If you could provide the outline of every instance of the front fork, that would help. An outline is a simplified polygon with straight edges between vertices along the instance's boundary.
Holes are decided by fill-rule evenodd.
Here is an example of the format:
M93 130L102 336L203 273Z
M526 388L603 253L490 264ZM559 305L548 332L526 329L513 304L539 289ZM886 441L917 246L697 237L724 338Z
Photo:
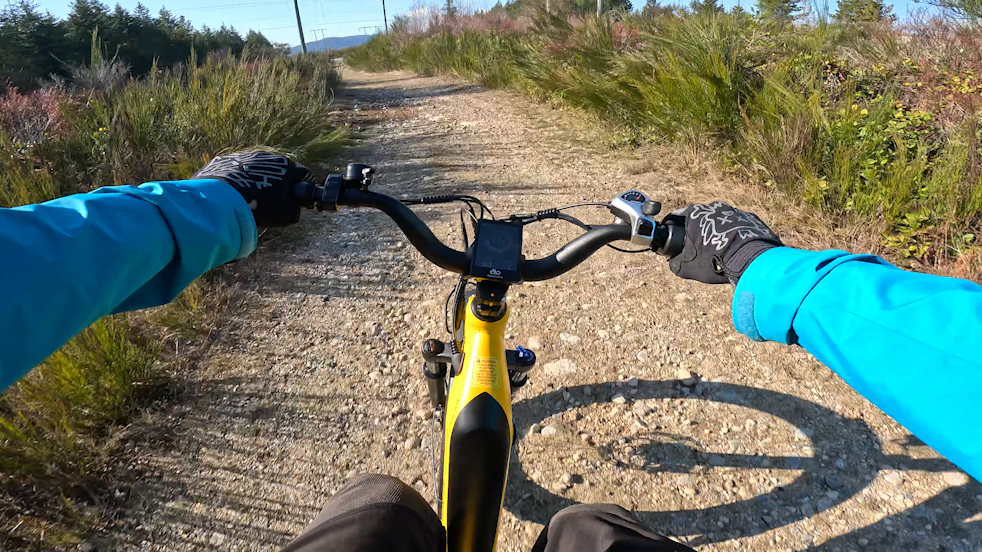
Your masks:
M447 377L453 378L458 372L463 355L458 353L455 358L451 344L435 339L425 340L422 346L422 353L424 361L422 370L427 383L431 406L436 410L442 411L446 408L447 392ZM518 345L515 350L505 350L509 384L513 393L527 383L529 371L534 367L536 360L535 352Z

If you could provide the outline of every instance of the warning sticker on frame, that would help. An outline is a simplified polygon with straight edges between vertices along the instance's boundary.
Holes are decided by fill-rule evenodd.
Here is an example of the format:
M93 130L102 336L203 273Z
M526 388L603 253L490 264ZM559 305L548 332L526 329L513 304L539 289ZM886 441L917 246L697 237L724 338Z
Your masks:
M473 384L478 386L497 389L500 385L501 377L500 359L493 357L476 357L472 365L473 371Z

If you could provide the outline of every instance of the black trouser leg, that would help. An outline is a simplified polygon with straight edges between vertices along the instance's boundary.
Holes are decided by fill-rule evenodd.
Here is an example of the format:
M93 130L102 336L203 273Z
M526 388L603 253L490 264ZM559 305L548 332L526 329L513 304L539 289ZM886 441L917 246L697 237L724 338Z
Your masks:
M419 493L394 477L376 474L359 476L346 484L318 516L283 552L444 552L446 548L445 532L437 515Z
M531 552L694 552L692 549L648 530L624 508L610 504L599 505L577 505L565 508L556 514L542 531L533 547Z

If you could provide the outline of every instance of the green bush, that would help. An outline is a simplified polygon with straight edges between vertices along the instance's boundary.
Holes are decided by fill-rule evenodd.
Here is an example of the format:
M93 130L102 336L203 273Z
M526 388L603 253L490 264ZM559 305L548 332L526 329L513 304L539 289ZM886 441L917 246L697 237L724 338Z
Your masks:
M211 157L225 151L261 146L273 148L312 162L307 146L318 144L316 155L324 155L324 142L338 141L341 135L330 126L327 112L340 77L328 60L244 60L226 56L211 56L203 65L194 64L162 72L154 71L148 79L130 81L123 87L103 93L90 92L84 103L71 114L72 130L64 139L51 141L36 149L35 154L47 164L62 189L71 189L81 182L89 186L141 183L153 179L186 178Z
M389 34L378 34L365 44L359 47L348 49L344 58L349 65L373 72L387 71L404 67L404 61L397 45Z
M136 341L124 316L99 320L0 396L0 411L6 414L0 418L0 469L3 473L44 477L49 481L72 484L88 473L90 463L97 447L93 440L98 439L110 425L127 417L139 400L160 379L160 372L155 369L157 348Z
M58 197L57 189L49 174L44 169L36 169L30 159L25 159L17 153L17 147L0 128L0 208L46 201Z

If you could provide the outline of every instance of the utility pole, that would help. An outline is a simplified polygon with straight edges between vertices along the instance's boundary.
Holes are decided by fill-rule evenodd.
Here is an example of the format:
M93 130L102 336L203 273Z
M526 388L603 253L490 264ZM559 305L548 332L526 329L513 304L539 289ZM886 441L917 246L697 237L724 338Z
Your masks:
M388 34L387 17L385 4L385 0L382 0L383 16L385 28L385 33Z
M448 18L452 17L454 15L453 13L453 9L452 0L447 0L446 14Z
M303 54L307 54L307 47L305 41L301 20L300 12L299 9L298 0L294 0L295 11L300 39L302 51Z

